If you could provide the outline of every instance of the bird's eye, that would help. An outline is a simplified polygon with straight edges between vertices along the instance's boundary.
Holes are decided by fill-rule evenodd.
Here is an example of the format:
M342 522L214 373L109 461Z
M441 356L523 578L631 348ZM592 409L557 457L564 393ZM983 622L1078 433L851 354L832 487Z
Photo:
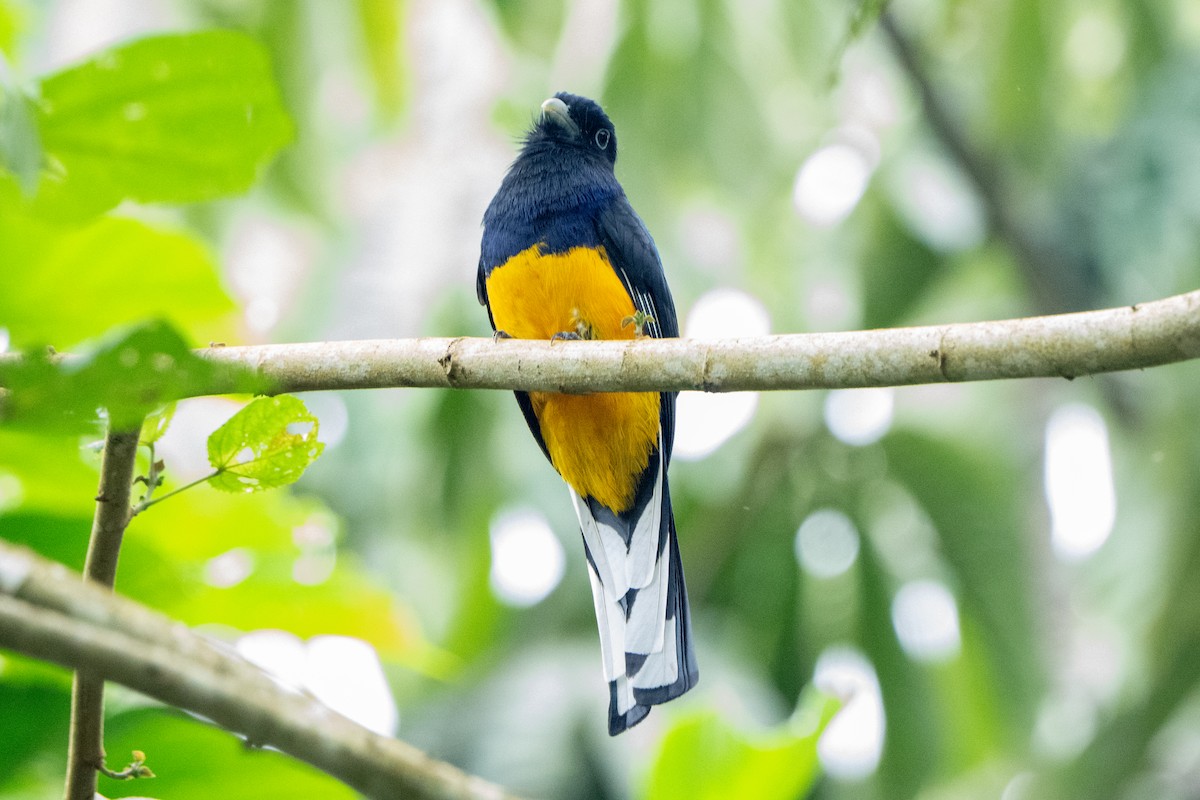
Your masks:
M610 140L610 132L606 129L601 128L597 131L594 139L597 146L602 150L606 149Z

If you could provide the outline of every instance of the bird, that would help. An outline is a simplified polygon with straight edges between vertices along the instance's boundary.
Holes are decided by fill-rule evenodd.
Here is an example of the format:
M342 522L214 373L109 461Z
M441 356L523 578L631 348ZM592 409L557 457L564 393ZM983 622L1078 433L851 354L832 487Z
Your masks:
M545 101L484 215L477 283L478 300L485 306L499 347L505 338L559 341L678 337L676 312L656 244L616 178L617 138L613 123L596 101L562 91ZM674 436L676 392L630 392L575 394L516 391L516 399L537 444L568 487L580 525L600 638L603 669L609 691L608 731L614 737L642 721L653 707L678 697L697 684L699 676L692 641L691 620L667 477Z

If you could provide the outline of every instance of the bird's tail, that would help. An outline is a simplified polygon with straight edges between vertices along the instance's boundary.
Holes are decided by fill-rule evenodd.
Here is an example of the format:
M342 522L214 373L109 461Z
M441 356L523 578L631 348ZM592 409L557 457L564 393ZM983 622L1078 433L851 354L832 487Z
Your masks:
M692 649L690 615L664 466L656 453L653 474L644 475L632 510L619 516L590 498L585 499L572 492L583 535L599 630L605 677L610 684L609 734L614 736L640 722L655 704L664 703L686 692L697 682L699 675Z

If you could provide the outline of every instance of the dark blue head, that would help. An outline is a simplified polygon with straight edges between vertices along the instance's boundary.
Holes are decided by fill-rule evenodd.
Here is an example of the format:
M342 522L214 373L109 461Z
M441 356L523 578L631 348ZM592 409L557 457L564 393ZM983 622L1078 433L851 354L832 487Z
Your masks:
M562 91L542 104L542 112L526 136L524 145L484 215L484 234L480 261L489 268L538 243L544 253L559 253L578 246L599 246L597 219L602 211L624 195L615 175L616 138L611 121L596 102Z
M525 139L526 148L539 149L548 144L576 152L590 160L606 162L610 169L615 163L617 152L617 140L613 124L598 104L590 99L565 92L559 92L542 104L540 117Z

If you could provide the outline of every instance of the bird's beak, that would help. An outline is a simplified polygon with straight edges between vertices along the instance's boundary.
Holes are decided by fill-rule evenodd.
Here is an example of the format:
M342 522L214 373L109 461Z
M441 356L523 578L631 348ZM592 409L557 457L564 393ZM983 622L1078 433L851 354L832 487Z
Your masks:
M580 132L579 126L570 117L568 107L565 102L555 96L544 101L541 106L543 121L551 121L574 136L578 136Z

